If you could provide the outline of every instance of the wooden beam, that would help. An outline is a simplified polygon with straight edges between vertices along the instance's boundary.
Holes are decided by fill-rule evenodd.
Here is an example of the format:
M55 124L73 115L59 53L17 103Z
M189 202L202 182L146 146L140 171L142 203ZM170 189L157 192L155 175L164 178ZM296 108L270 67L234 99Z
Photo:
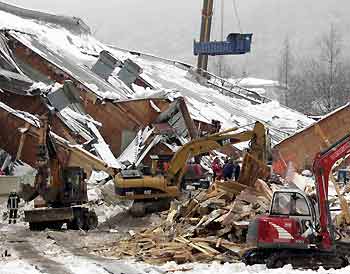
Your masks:
M21 157L22 152L26 137L26 133L29 129L30 128L30 124L27 122L26 121L25 126L21 131L21 135L19 145L16 156L16 160L19 160Z
M344 217L346 224L350 224L350 211L346 200L340 192L340 190L339 186L336 181L332 173L330 174L330 178L335 188L337 194L340 201L340 205L342 213Z

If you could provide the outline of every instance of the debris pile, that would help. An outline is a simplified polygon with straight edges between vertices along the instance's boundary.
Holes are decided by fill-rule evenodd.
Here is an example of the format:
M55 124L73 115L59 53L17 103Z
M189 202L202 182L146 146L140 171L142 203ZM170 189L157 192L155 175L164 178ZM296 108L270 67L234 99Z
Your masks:
M115 216L122 212L127 211L130 206L131 202L129 201L121 201L116 198L114 191L114 183L111 179L109 175L102 171L99 172L93 171L88 181L87 188L88 186L87 195L88 193L89 206L94 210L98 217L99 224L104 226L109 225L109 220Z
M168 212L162 215L160 225L145 229L137 233L130 231L130 238L118 242L112 247L107 247L92 251L101 255L112 256L120 258L129 256L153 264L161 264L171 260L178 263L193 262L206 262L214 260L225 262L233 262L239 260L241 252L247 248L245 241L249 221L259 214L263 214L268 210L272 193L270 188L263 180L258 180L254 189L234 182L216 182L208 191L201 191L185 202L174 202Z

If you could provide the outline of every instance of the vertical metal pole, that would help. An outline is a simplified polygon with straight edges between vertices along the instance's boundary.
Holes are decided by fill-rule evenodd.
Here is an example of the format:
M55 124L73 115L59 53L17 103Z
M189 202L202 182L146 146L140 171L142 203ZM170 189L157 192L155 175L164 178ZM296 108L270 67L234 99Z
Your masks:
M209 42L210 40L211 25L213 8L213 1L215 0L203 0L202 19L201 25L200 42ZM207 70L208 62L208 55L199 55L198 58L198 62L197 67L200 73L204 76L206 74L201 70Z
M221 21L220 38L222 42L224 39L224 1L226 0L221 0ZM223 57L221 54L219 57L219 76L222 77L223 61Z

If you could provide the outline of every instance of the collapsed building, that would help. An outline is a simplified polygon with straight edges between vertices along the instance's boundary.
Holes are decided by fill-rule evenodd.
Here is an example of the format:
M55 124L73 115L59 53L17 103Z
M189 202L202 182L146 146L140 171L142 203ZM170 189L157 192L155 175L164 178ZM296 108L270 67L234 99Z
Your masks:
M209 73L207 78L200 77L193 66L185 63L103 44L93 37L88 26L80 19L59 16L22 9L6 4L0 4L1 17L0 52L1 125L8 130L1 131L2 147L12 155L31 165L35 164L34 147L29 138L23 138L19 129L25 125L13 122L8 118L17 114L27 117L39 116L45 113L51 113L51 128L56 135L94 155L110 167L120 170L129 166L151 165L150 155L159 155L160 159L169 160L179 147L191 139L223 129L236 127L242 130L251 129L257 120L268 126L274 148L273 167L276 173L284 175L290 162L299 171L309 168L315 153L327 144L341 138L345 133L341 130L332 130L339 119L346 123L347 106L338 110L316 123L310 118L267 97L261 92L241 86L236 82L224 79ZM224 152L230 154L244 151L248 144L241 143ZM208 168L209 162L204 159L201 164Z
M212 75L208 79L199 79L191 65L137 52L133 52L102 44L93 37L88 27L82 20L36 12L2 4L0 8L2 29L0 36L0 66L1 100L3 104L17 111L38 115L48 112L54 113L52 125L54 132L74 144L78 144L115 168L123 168L125 164L133 164L148 163L150 155L155 154L171 157L179 145L199 135L217 130L217 120L223 129L232 127L252 128L254 121L264 122L270 129L273 144L277 144L303 127L310 125L313 121L302 114L287 108L265 97ZM24 149L21 156L29 163L33 163L33 154ZM246 144L236 146L237 150L242 150ZM15 130L15 124L9 130ZM4 132L2 138L9 135ZM13 142L13 146L19 145Z
M50 132L64 165L83 167L90 174L94 170L113 170L113 176L123 169L148 166L152 165L152 156L156 154L161 161L168 161L180 147L192 140L213 133L234 128L240 133L252 129L258 120L269 129L273 150L273 170L284 177L291 167L299 171L310 168L315 154L338 140L345 135L347 127L338 128L339 120L345 125L349 124L348 114L348 104L316 122L301 113L284 106L268 97L269 93L262 92L260 87L242 86L236 81L223 79L210 73L204 78L189 64L103 44L93 37L89 28L82 20L27 10L0 3L0 123L0 147L7 151L13 159L23 161L32 166L36 166L38 135L35 130L41 127L40 117L48 114L50 121ZM270 170L266 167L265 178L253 177L249 184L238 182L214 182L207 191L194 190L195 196L174 202L167 215L161 215L161 222L156 226L145 228L139 233L130 232L131 238L110 248L93 249L93 253L112 255L119 257L127 255L138 256L147 262L158 263L174 260L180 263L191 261L209 262L214 258L223 262L240 260L237 254L243 249L248 225L256 216L267 212L275 190L289 181L265 182ZM249 142L241 142L217 153L242 155ZM204 169L210 166L210 157L203 157L200 163ZM249 174L257 175L259 170L255 170ZM332 207L340 204L333 201Z

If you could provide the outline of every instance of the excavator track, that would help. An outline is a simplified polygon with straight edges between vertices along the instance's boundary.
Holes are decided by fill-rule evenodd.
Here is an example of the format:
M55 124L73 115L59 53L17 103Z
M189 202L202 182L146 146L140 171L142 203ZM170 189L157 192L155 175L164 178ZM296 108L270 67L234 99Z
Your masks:
M146 200L134 201L130 209L129 208L129 213L134 217L142 217L146 215L146 214L164 211L169 209L170 207L170 199L164 198L165 199L150 200Z
M246 265L262 264L266 264L267 268L273 269L274 268L281 268L285 265L290 264L294 268L299 269L311 269L316 270L321 266L326 269L332 268L337 269L345 267L349 265L349 261L344 254L340 254L333 252L325 252L314 250L298 250L294 249L288 250L273 250L256 249L248 251L244 254L242 258Z
M67 229L77 230L81 229L86 231L94 229L98 226L98 219L96 214L94 211L84 207L69 207L65 208L47 208L40 210L33 210L25 212L25 220L29 222L30 230L37 231L45 230L46 228L51 229L57 230L61 229L63 224L67 222Z

